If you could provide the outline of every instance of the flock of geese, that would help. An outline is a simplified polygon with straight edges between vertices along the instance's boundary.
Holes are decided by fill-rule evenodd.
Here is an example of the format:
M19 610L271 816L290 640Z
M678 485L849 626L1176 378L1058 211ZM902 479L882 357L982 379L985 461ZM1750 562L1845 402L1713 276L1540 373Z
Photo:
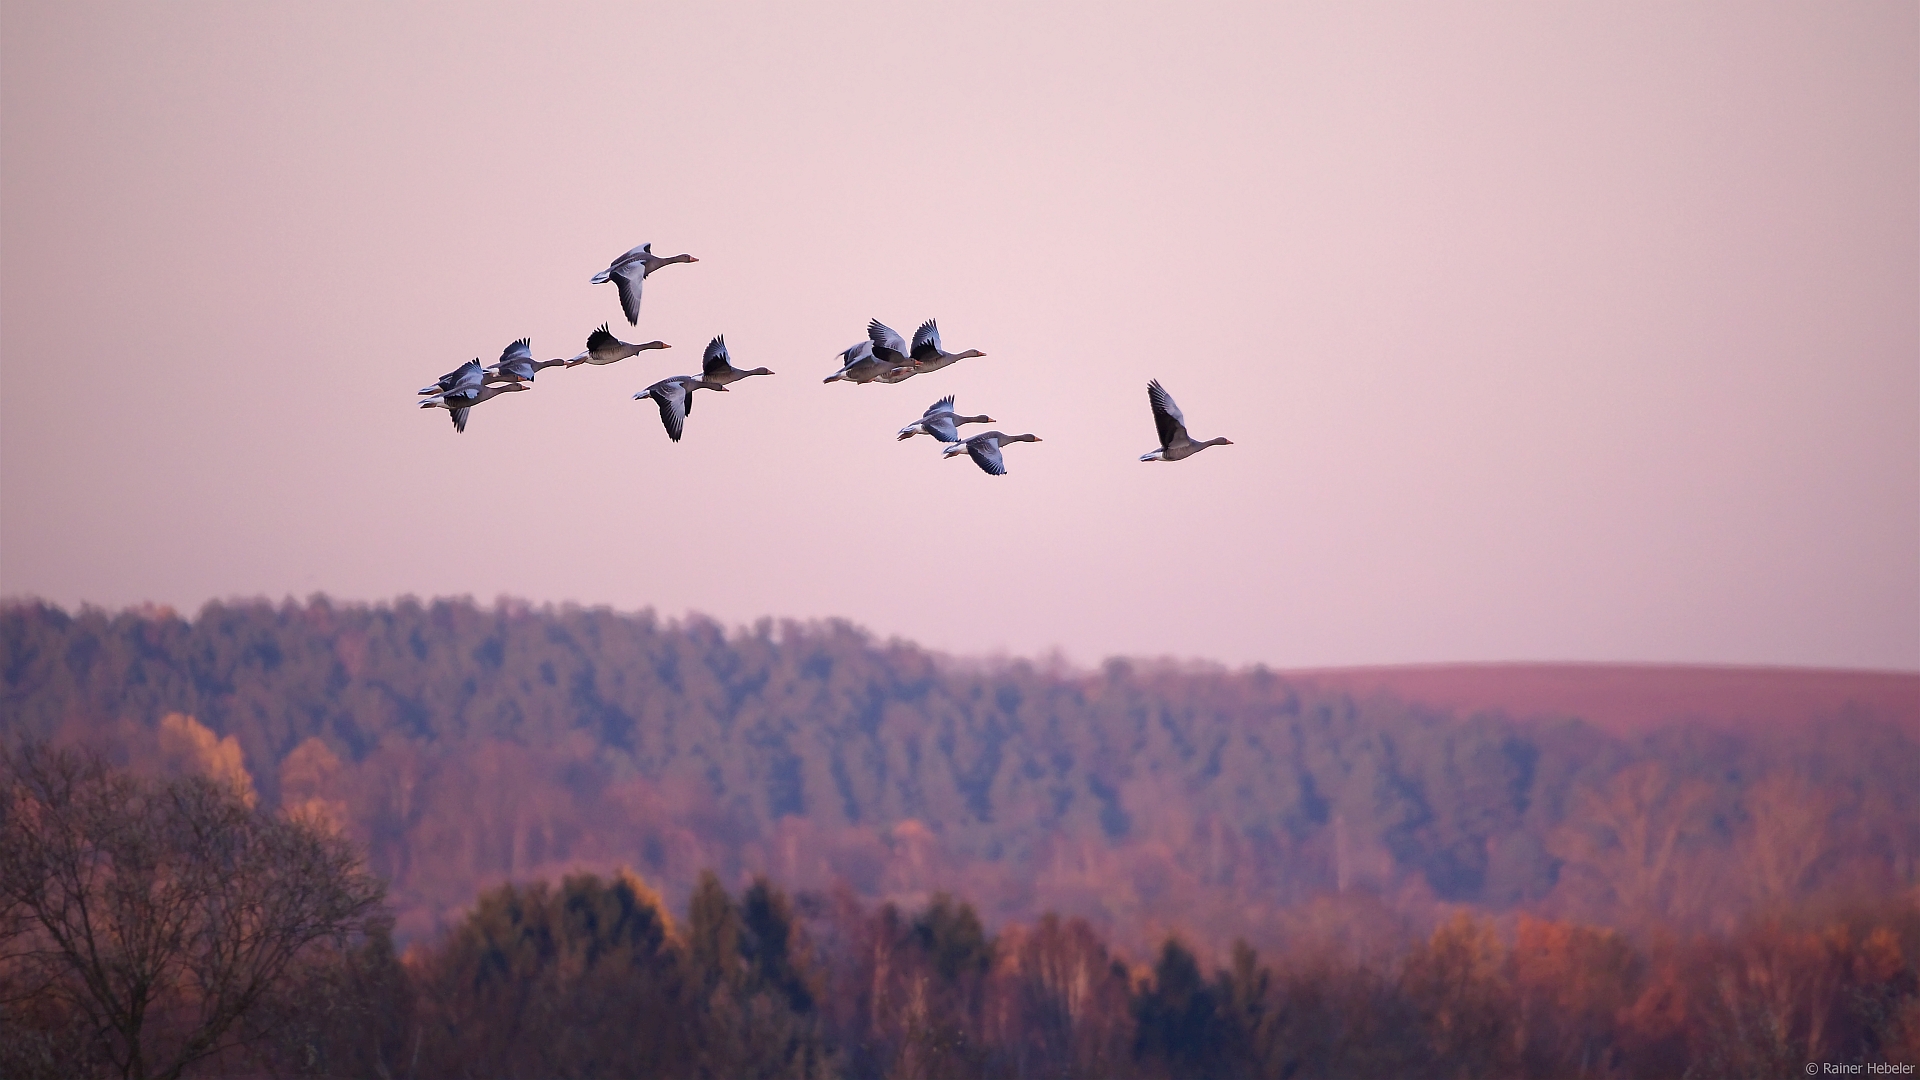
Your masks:
M447 409L456 431L464 432L471 408L503 394L531 389L537 372L547 367L605 366L650 350L671 348L664 340L633 344L617 339L607 322L590 334L584 351L570 358L534 360L529 339L522 338L507 346L496 363L485 367L477 357L420 390L420 407ZM867 325L867 338L838 354L839 368L822 382L897 383L944 368L965 359L985 356L981 351L946 352L934 319L921 324L909 342L876 318ZM961 425L995 423L989 415L958 415L951 393L930 405L919 418L898 431L899 441L926 434L941 444L944 459L966 455L990 476L1007 473L1001 449L1010 443L1043 441L1034 434L1009 435L994 429L963 438ZM669 439L681 441L696 390L727 391L731 384L751 376L774 374L765 367L743 370L733 366L722 334L707 343L700 375L675 375L655 382L632 396L655 401ZM627 323L637 327L645 278L666 265L699 261L689 254L655 257L648 242L626 252L590 279L592 284L614 283ZM1232 444L1225 437L1198 441L1189 436L1183 414L1158 380L1148 383L1148 395L1160 446L1140 457L1141 461L1179 461L1211 446Z

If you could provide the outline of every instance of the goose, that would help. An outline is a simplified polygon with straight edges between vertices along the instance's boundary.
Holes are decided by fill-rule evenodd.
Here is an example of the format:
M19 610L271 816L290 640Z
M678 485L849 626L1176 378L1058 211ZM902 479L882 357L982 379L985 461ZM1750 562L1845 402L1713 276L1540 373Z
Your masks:
M952 458L964 452L984 471L991 475L1004 475L1006 471L1002 458L1001 447L1006 444L1016 442L1041 442L1041 438L1033 434L1006 435L998 431L989 431L943 447L943 457Z
M915 373L922 374L938 370L966 358L986 356L982 351L970 350L957 354L945 352L941 345L936 320L928 320L917 329L914 335L911 348L911 357Z
M470 385L476 386L481 385L486 381L486 371L477 358L460 366L438 379L436 383L420 389L417 393L424 396L434 396L446 393L460 387Z
M493 380L519 382L532 382L537 371L549 367L566 365L568 361L564 358L536 361L532 357L529 338L523 338L515 341L503 350L499 361L488 369L488 379Z
M703 359L703 381L718 387L755 375L770 375L775 373L764 367L747 370L738 369L731 366L729 353L724 342L724 335L719 335L711 340L705 351Z
M882 362L892 365L891 369L877 376L875 381L894 383L903 381L915 374L910 348L898 333L876 319L871 319L868 325L868 334L874 356Z
M565 361L568 368L584 364L607 365L648 350L671 348L669 344L659 340L637 344L622 342L610 332L610 324L604 324L588 336L585 351Z
M633 399L651 398L658 404L664 426L671 440L677 442L682 438L686 417L690 415L693 391L703 388L725 392L727 387L690 375L676 375L655 383L635 395Z
M1160 448L1141 456L1140 461L1177 461L1189 457L1210 446L1232 444L1228 438L1220 437L1201 442L1193 441L1187 431L1183 415L1171 396L1155 379L1148 383L1149 399L1161 444Z
M420 402L420 408L444 408L448 410L457 432L464 432L469 410L476 405L504 393L529 390L531 385L525 382L511 382L502 384L488 384L470 383L450 389L429 400ZM477 358L471 363L478 366Z
M838 356L843 366L832 375L824 379L823 383L839 381L861 384L875 381L886 375L903 370L910 371L910 364L904 365L881 360L875 353L872 340L864 340L842 351Z
M591 283L605 283L611 280L616 284L624 314L631 325L637 325L644 278L664 266L676 263L691 263L699 261L688 253L661 259L650 252L650 242L631 249L619 257L606 269L593 276Z
M903 441L920 434L930 435L941 443L955 443L961 441L956 429L960 425L973 423L994 422L992 417L984 415L962 417L955 414L953 395L948 395L928 407L919 420L900 429L896 439Z

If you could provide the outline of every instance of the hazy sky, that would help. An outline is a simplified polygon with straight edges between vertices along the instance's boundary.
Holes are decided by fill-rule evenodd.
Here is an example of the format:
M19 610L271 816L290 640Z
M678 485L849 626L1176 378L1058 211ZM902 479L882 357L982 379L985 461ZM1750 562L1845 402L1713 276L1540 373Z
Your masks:
M1920 17L1913 3L926 6L63 4L9 1L0 7L0 594L114 606L322 592L352 601L468 594L753 618L839 616L953 652L1179 655L1284 666L1520 659L1680 661L1920 668ZM609 318L624 337L676 345L611 367L543 372L534 391L481 405L463 436L410 393L459 363L530 335L538 357L572 355ZM937 316L948 348L989 354L898 386L820 385L872 316L903 330ZM945 393L1045 442L1011 447L1000 479L892 433ZM701 399L680 445L632 392L697 365L702 344L724 331L737 363L779 372ZM1173 391L1197 435L1235 440L1180 464L1139 464L1155 441L1143 386L1153 376ZM700 257L651 277L637 330L590 276L630 245Z

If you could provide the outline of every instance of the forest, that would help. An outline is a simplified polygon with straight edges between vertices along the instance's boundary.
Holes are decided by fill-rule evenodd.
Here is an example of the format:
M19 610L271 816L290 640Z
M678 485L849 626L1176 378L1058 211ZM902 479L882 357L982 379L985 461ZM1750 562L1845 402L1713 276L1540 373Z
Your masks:
M354 843L386 890L386 917L353 942L311 950L298 969L307 1006L252 1051L280 1072L331 1075L612 1075L662 1071L715 1076L1392 1075L1444 1062L1454 1075L1703 1075L1795 1071L1808 1060L1914 1061L1919 1054L1920 748L1905 728L1856 711L1795 727L1674 724L1623 736L1569 716L1460 715L1385 696L1357 699L1268 672L1116 659L1096 668L944 657L840 623L763 623L730 631L704 619L457 601L353 605L309 602L211 604L190 620L165 609L68 612L37 602L0 607L0 721L8 738L100 747L127 769L220 775L269 812L320 822Z

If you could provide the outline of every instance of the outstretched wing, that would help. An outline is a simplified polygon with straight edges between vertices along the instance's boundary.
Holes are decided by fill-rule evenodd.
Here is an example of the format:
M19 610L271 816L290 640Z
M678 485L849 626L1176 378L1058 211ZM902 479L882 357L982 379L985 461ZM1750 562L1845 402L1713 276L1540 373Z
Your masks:
M479 385L484 382L485 371L477 358L465 363L438 379L434 387L425 388L420 392L426 394L450 392L465 386Z
M955 443L961 441L957 431L953 412L949 411L930 415L921 421L926 431L941 443Z
M1186 437L1184 417L1171 395L1154 379L1148 386L1149 399L1161 445L1165 448Z
M687 388L679 380L670 379L654 384L643 395L653 397L659 407L663 425L671 440L677 442L681 439L687 414L687 402L689 395Z
M631 325L636 325L640 309L645 268L643 262L634 262L624 265L616 265L612 273L612 279L618 290L623 312Z
M991 438L977 437L967 440L965 444L970 457L982 470L991 475L1004 475L1006 471L998 441Z
M530 339L523 338L511 343L503 352L499 361L491 369L500 377L522 380L531 380L538 368L530 352Z
M923 413L923 418L931 418L937 413L953 414L955 410L955 396L950 394L930 405Z
M453 424L457 432L463 433L467 422L470 406L464 407L450 408L448 411Z
M908 346L898 333L874 318L868 325L868 336L876 356L895 364L904 364L910 361Z
M915 331L911 347L911 358L917 362L925 362L936 358L942 353L938 328L935 320L928 320Z
M603 324L603 326L592 332L587 340L586 347L588 352L596 352L615 347L620 344L619 340L611 333L609 324Z
M729 354L724 341L724 335L718 335L711 340L705 350L703 358L703 370L706 375L714 375L724 373L731 367Z

